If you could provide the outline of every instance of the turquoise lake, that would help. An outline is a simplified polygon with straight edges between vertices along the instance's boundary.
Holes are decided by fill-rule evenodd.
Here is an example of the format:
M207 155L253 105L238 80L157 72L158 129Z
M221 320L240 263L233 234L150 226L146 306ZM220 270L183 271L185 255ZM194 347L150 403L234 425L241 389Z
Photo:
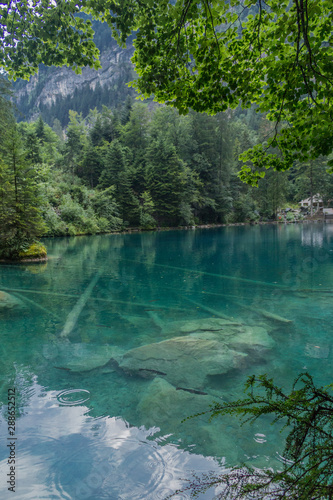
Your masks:
M0 498L30 499L103 500L161 500L186 485L193 473L217 472L244 462L257 467L279 467L283 461L283 433L267 419L242 428L236 419L227 417L210 420L207 414L182 422L183 418L208 410L212 401L232 401L242 396L244 383L249 375L267 373L288 391L298 373L308 371L319 385L332 384L333 254L333 224L301 224L223 227L219 228L50 239L45 239L49 260L46 264L0 265L0 380L2 409L0 423ZM14 435L9 436L7 404L9 389L15 389L16 422ZM15 441L15 494L8 490L10 444ZM198 498L211 500L219 490L211 489ZM191 498L185 490L172 498L178 500Z

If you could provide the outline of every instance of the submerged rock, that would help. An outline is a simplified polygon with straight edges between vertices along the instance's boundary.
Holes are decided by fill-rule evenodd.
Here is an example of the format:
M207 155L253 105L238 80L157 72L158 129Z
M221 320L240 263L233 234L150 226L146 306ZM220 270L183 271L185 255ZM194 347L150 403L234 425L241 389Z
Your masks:
M57 356L53 356L53 362L54 368L76 372L83 372L106 366L110 359L120 356L121 350L115 346L80 343L74 343L64 342L52 347L57 350Z
M16 308L22 308L20 309L26 308L26 305L18 298L6 292L2 291L0 291L0 311L5 310L10 310Z
M188 333L198 331L216 331L221 330L226 327L234 326L238 326L242 325L242 323L221 318L209 318L205 319L201 319L199 320L186 322L180 329L181 332Z
M169 321L165 321L159 317L156 313L148 313L153 320L156 325L161 328L162 333L167 335L174 334L185 333L189 333L197 331L215 331L219 330L223 328L227 325L238 325L238 326L243 324L239 319L215 317L207 318L202 318L195 320L191 319L187 320Z
M263 349L270 349L275 346L275 342L264 327L244 325L240 327L230 327L214 332L198 332L190 334L191 337L195 337L218 340L226 344L229 348L238 350L239 351L243 351Z
M165 377L168 382L175 386L197 389L203 387L208 376L224 374L233 369L242 367L246 354L231 349L223 342L218 338L208 338L204 333L200 336L192 336L176 337L171 339L156 343L149 344L129 351L123 356L119 363L119 367L126 372L142 376L143 373L156 371L166 373Z
M178 390L172 385L164 379L157 377L149 384L138 405L137 409L143 419L144 425L151 427L154 426L165 427L166 424L170 425L173 421L177 425L186 417L191 415L188 411L194 412L207 409L214 399L207 395L200 395L182 390Z
M175 387L190 388L196 390L202 389L207 381L207 377L215 375L222 375L234 369L242 369L259 356L261 356L276 344L264 327L247 325L219 318L209 318L185 323L177 330L188 335L176 336L170 339L148 344L132 349L120 357L116 358L118 368L128 374L150 379L161 376Z
M211 455L212 453L220 457L227 454L234 464L243 458L242 454L238 456L240 450L235 446L234 431L229 425L236 420L228 416L223 416L223 423L221 427L221 419L216 419L208 423L209 415L200 416L183 422L186 418L209 410L211 404L220 399L210 394L203 395L177 389L165 380L161 378L156 378L147 385L138 404L137 409L140 423L148 427L159 427L164 434L173 434L177 428L177 433L183 434L182 439L183 443L188 439L190 444L194 443L199 446L201 451ZM200 425L197 424L200 419Z

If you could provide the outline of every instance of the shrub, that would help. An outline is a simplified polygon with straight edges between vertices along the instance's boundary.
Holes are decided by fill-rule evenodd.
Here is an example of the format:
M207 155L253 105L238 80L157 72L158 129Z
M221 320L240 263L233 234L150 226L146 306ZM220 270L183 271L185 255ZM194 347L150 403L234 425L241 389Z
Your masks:
M190 225L194 225L195 223L192 209L189 203L183 202L181 202L180 205L179 209L179 213L181 218L181 224Z
M149 214L147 213L141 213L140 218L140 224L141 228L147 230L151 230L156 228L157 224L156 220Z
M67 226L65 222L61 220L61 219L53 207L49 206L44 210L43 217L47 227L46 236L61 236L67 234Z
M288 212L286 216L286 220L290 222L291 222L295 221L295 217L293 213Z
M98 227L100 232L106 232L110 231L110 223L105 217L101 217L97 219L97 221Z
M59 207L61 217L65 222L70 223L77 225L82 225L85 215L85 210L76 202L71 199L69 195L65 195L63 198L63 203Z
M83 233L92 234L97 234L95 233L99 232L99 227L95 218L84 218L81 225L80 226L80 230L81 228Z

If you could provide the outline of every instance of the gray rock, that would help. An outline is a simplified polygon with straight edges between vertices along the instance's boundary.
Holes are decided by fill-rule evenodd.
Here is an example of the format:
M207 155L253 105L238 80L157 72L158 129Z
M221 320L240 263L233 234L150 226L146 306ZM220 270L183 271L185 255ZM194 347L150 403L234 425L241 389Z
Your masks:
M115 346L80 343L76 343L62 342L53 347L57 349L58 355L52 359L54 367L74 372L83 372L88 371L105 366L109 362L110 358L116 358L122 351Z
M229 348L238 350L239 351L255 349L256 351L260 348L265 349L271 349L275 344L274 340L270 336L265 328L256 326L248 326L244 325L240 327L233 326L214 332L198 332L190 334L191 337L196 338L202 338L219 341L226 344Z
M177 337L157 343L148 344L141 347L130 350L123 356L119 363L119 367L126 372L141 376L146 371L153 371L165 373L165 379L170 383L175 386L187 387L195 389L199 389L204 386L207 376L224 374L235 368L240 368L243 364L246 354L238 352L230 348L218 338L213 338L205 337L205 332L202 335L192 336Z
M217 331L230 326L239 326L243 324L238 321L233 321L221 318L204 318L206 319L201 319L193 321L189 321L184 324L180 328L180 332L188 333L198 331Z
M186 417L198 411L202 411L209 408L209 404L211 404L215 399L207 395L198 395L183 390L179 390L164 379L158 377L150 382L139 403L137 409L139 413L143 418L144 425L148 427L156 426L163 427L167 424L171 426L173 422L177 425Z
M16 308L20 308L22 309L26 308L25 304L18 298L6 292L2 291L0 291L0 311L9 310Z
M223 328L227 325L232 325L239 326L243 324L239 319L229 319L217 317L206 318L202 318L195 320L191 319L187 320L170 321L166 322L160 319L157 324L156 320L158 315L154 313L150 313L152 319L155 319L155 323L159 326L164 334L169 335L171 334L178 335L181 333L189 333L199 331L217 331Z
M236 419L225 416L223 418L223 425L221 425L221 419L215 419L208 423L209 415L205 415L184 421L182 421L186 418L202 412L208 411L211 404L220 399L210 394L208 395L198 395L177 389L162 378L155 378L147 387L137 407L137 411L140 418L140 422L147 427L159 427L163 434L174 433L176 429L188 437L190 442L193 439L200 451L209 455L213 454L220 457L225 455L235 463L244 457L239 457L235 444L233 428L230 433L230 424L234 423Z

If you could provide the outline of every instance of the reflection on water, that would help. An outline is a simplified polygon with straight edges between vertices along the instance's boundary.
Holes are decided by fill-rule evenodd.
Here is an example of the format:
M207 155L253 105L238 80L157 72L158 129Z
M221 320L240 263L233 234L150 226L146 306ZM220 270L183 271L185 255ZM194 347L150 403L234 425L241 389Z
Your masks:
M19 421L16 476L17 490L14 495L18 498L31 499L111 499L156 500L164 498L186 484L179 478L191 476L191 471L219 470L217 461L198 455L193 455L170 444L163 445L163 439L153 439L157 429L146 430L133 427L120 418L111 417L93 418L88 415L89 409L84 406L63 407L58 404L59 396L55 391L45 391L34 380L29 390L29 406L24 408L24 412ZM6 424L3 419L0 424L1 443L0 470L1 477L5 478L8 471L6 444ZM0 494L3 499L10 498L5 480L0 482ZM190 498L183 494L180 498Z
M216 230L174 231L156 233L51 239L46 240L49 257L47 265L0 266L0 334L1 401L6 404L8 387L17 386L17 431L20 474L17 481L19 498L110 499L162 499L183 484L179 478L190 477L190 469L199 472L218 468L217 456L228 466L246 461L255 466L278 466L283 449L281 434L268 420L252 426L240 428L236 419L226 418L209 423L206 415L181 423L185 417L205 410L213 400L232 400L241 396L247 374L272 373L279 384L289 386L297 374L305 369L312 373L317 383L326 384L331 381L333 348L331 344L333 260L331 225L300 225L223 228ZM6 476L6 421L1 420L1 478ZM5 481L1 481L4 498L6 494ZM213 498L213 491L200 498Z

